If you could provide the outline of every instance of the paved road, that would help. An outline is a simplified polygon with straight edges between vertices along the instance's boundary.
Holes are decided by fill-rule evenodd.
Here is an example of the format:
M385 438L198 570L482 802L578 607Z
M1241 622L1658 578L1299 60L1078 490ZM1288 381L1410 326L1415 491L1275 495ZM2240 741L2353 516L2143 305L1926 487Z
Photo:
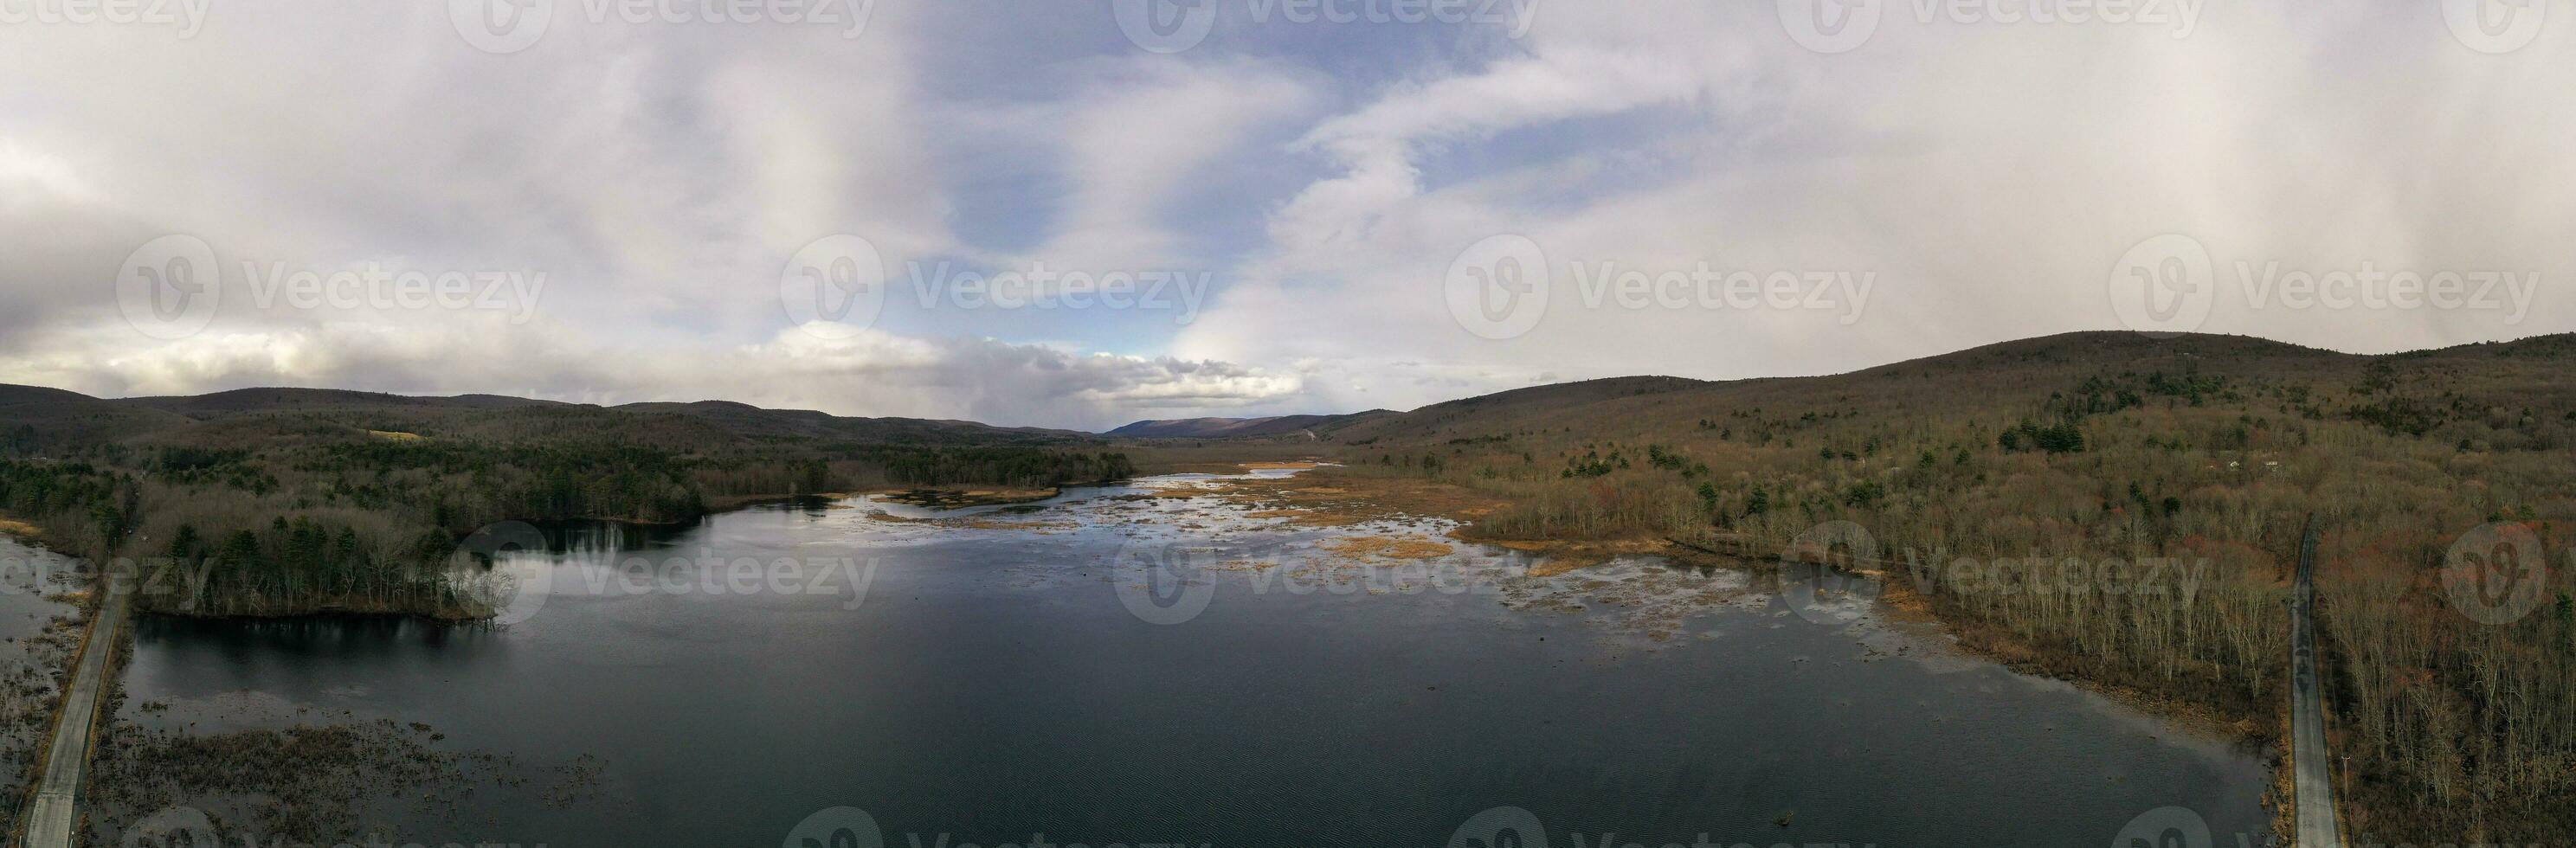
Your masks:
M127 595L111 591L93 623L65 692L43 771L24 821L24 848L66 848L72 844L77 821L77 792L83 782L90 757L99 710L106 688L106 668L117 637L127 618ZM113 582L102 578L103 588Z
M2296 845L2300 848L2340 848L2341 844L2332 792L2331 758L2326 745L2311 614L2314 590L2312 584L2317 538L2312 526L2304 530L2292 599L2293 629L2292 705L2293 715L2292 748L2296 798Z

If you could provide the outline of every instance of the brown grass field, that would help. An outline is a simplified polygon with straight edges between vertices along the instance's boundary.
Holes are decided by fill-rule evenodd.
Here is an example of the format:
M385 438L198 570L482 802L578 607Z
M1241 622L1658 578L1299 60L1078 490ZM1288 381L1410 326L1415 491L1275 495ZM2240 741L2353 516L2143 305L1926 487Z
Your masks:
M1238 457L1327 457L1347 464L1253 485L1263 498L1335 514L1414 513L1459 518L1466 538L1570 554L1576 568L1607 550L1653 551L1671 539L1763 556L1790 548L1834 521L1857 523L1898 578L1888 600L1940 618L1969 645L2030 672L2080 679L2099 690L2267 744L2285 728L2286 586L2299 531L2311 515L2323 530L2319 605L2335 754L2351 756L2344 813L2354 843L2568 842L2576 836L2576 670L2576 462L2576 336L2384 356L2354 356L2238 337L2100 333L2027 340L1830 377L1710 383L1664 378L1625 378L1501 393L1322 430L1324 438L1237 442ZM2445 581L2500 550L2509 564L2469 590ZM1162 449L1212 462L1223 442L1139 448L1148 468ZM2079 574L2016 592L1991 574Z
M1577 568L1620 553L1828 551L1904 584L1891 601L1942 621L1968 643L2004 660L2266 740L2281 733L2287 642L2284 587L2302 526L2322 527L2319 615L2335 754L2349 756L2346 831L2355 843L2571 842L2576 833L2576 495L2576 335L2367 357L2231 336L2085 333L2012 342L1832 376L1722 382L1639 376L1535 387L1393 413L1301 418L1284 431L1255 437L1126 439L944 422L844 418L715 402L597 407L488 397L430 398L282 389L108 401L49 390L0 386L0 507L72 555L175 558L224 566L192 597L144 600L214 611L284 613L325 608L452 610L460 599L421 572L478 525L508 519L688 520L717 505L780 495L907 489L997 492L1175 471L1243 472L1245 462L1338 462L1289 479L1236 481L1228 497L1323 524L1399 513L1460 519L1462 538L1551 554L1554 568Z

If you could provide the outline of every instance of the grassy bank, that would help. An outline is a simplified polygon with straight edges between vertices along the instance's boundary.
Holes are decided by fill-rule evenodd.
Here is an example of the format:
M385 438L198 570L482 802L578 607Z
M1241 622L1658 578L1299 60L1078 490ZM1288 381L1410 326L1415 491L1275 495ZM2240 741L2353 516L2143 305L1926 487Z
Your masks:
M2320 614L2337 756L2349 755L2346 817L2355 841L2415 844L2576 841L2576 810L2556 801L2576 793L2576 560L2566 537L2576 522L2576 489L2565 454L2576 442L2576 343L2562 337L2420 355L2358 357L2208 337L2161 342L2086 336L2081 346L2021 343L1835 377L1719 384L1639 380L1583 384L1580 396L1547 397L1553 387L1442 405L1345 429L1326 449L1348 464L1298 481L1467 520L1470 538L1541 545L1648 545L1667 538L1758 555L1837 539L1849 521L1916 603L1979 649L2028 669L2136 693L2141 702L2188 706L2258 739L2279 732L2288 621L2282 604L2301 520L2313 513L2323 528ZM2510 616L2482 619L2482 604L2444 582L2482 526L2528 530L2519 558L2548 568L2527 570ZM2044 576L2038 592L1997 580L1996 574ZM1475 515L1441 504L1485 503Z

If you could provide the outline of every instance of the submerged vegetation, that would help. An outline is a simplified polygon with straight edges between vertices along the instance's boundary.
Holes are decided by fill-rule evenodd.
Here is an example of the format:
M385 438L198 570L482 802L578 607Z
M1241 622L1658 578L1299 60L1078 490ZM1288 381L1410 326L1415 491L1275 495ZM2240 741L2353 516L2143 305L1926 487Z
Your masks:
M360 827L374 812L402 811L417 815L453 815L476 790L541 793L547 806L560 808L588 801L594 796L600 761L586 757L567 764L531 765L497 753L452 750L430 726L374 719L202 733L116 721L108 730L97 754L90 802L101 811L93 816L92 844L107 844L120 835L131 845L137 833L157 835L151 828L190 820L156 821L150 814L180 805L204 805L210 832L225 844L297 845L402 844L395 835ZM184 844L189 832L173 829L178 837L164 841L146 838L143 844ZM129 825L121 834L108 829L111 821Z
M2549 842L2576 835L2576 646L2576 483L2567 458L2576 441L2576 336L2367 358L2222 335L2154 339L2121 332L2027 340L1830 377L1714 383L1646 376L1525 389L1394 413L1301 422L1291 441L1174 441L1115 449L1088 436L931 422L864 421L709 403L604 409L487 399L432 401L321 393L133 401L0 400L8 456L0 461L0 509L73 554L164 559L199 577L146 592L145 608L219 614L282 614L333 608L471 616L471 605L445 582L456 538L494 520L590 518L677 523L750 498L906 488L929 500L1008 497L1135 473L1137 464L1270 456L1283 443L1346 463L1302 485L1452 506L1470 538L1634 549L1664 544L1758 556L1823 549L1887 577L1891 602L1939 616L1968 644L2030 671L2075 678L2215 718L2249 739L2274 740L2286 730L2287 585L2303 525L2321 527L2318 625L2349 833L2355 843ZM2481 527L2529 540L2510 552L2475 548L2468 589L2459 566Z
M2255 739L2283 734L2288 615L2283 606L2301 525L2312 513L2321 529L2320 619L2336 754L2351 756L2346 816L2356 844L2564 841L2575 834L2576 672L2576 484L2567 456L2576 443L2576 337L2378 357L2349 356L2236 337L2086 334L2013 343L1833 377L1706 384L1639 378L1531 390L1440 405L1338 431L1345 477L1399 477L1461 487L1506 505L1471 519L1468 535L1493 540L1665 540L1768 557L1802 545L1838 544L1888 578L1892 600L1936 613L1969 643L2032 671L2076 677L2218 718ZM2443 583L2455 543L2496 522L2533 531L2521 575L2528 612L2487 624L2477 599L2461 600Z

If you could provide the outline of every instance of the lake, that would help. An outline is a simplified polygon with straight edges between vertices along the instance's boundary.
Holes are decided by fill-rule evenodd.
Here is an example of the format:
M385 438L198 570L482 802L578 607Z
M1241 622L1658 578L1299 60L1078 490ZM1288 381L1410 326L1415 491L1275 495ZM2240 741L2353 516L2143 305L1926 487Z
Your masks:
M183 736L374 718L434 728L434 750L508 758L438 808L377 797L366 813L394 842L604 846L1450 845L1454 836L1487 848L1609 844L2108 845L2138 822L2203 822L2223 844L2268 830L2265 765L2254 750L2195 737L2094 695L1947 651L1938 633L1861 614L1803 615L1751 574L1633 560L1543 577L1525 555L1456 544L1433 519L1327 527L1198 493L1224 481L1186 475L1081 490L1035 506L934 512L862 499L756 507L657 531L598 525L540 528L547 550L498 558L522 586L503 627L339 619L262 623L147 618L138 624L119 721ZM161 799L240 823L248 800L199 791ZM101 809L94 833L111 841L156 809Z

